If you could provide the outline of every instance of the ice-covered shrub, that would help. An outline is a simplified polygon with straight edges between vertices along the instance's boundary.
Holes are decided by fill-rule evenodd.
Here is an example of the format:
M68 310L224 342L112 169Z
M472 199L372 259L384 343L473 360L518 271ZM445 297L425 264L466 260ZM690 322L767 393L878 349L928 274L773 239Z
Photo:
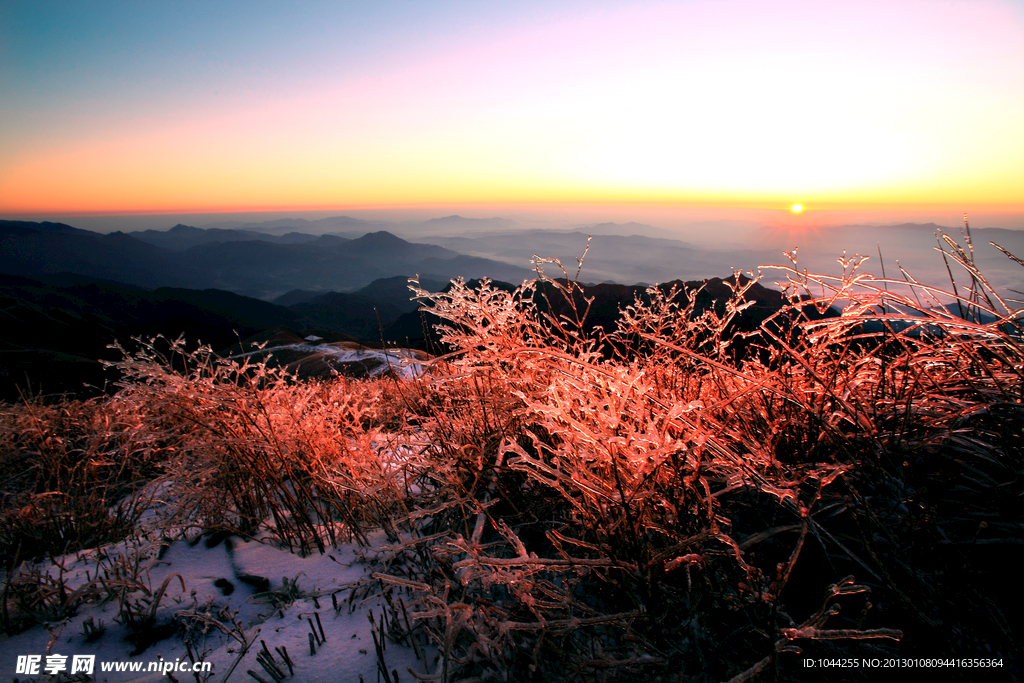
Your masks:
M439 364L429 393L436 409L417 419L432 445L424 450L422 507L430 510L424 540L398 553L392 571L421 586L417 608L446 655L444 677L509 675L577 679L671 671L683 678L750 676L797 646L836 653L835 640L866 641L859 652L894 652L902 627L914 630L911 647L951 611L921 568L943 572L950 564L928 545L974 542L994 504L1006 510L1021 492L1022 358L1018 312L989 288L963 249L946 255L969 272L973 285L967 294L872 278L851 266L844 277L829 278L781 268L790 304L749 336L744 354L730 353L739 338L730 323L745 309L745 280L733 279L734 295L722 310L695 311L687 293L649 289L649 304L639 301L625 310L617 330L607 335L584 333L584 309L569 278L545 283L565 304L538 306L537 280L508 293L484 283L474 290L458 282L444 294L418 293L443 322L438 331L450 352ZM930 539L915 525L925 498L940 506L969 505L954 516L950 511ZM980 592L967 598L993 614L986 636L1011 647L1005 614ZM961 485L944 487L939 500L925 493L942 470L960 472ZM832 305L843 308L839 317L822 317ZM1000 529L1018 540L1011 523Z

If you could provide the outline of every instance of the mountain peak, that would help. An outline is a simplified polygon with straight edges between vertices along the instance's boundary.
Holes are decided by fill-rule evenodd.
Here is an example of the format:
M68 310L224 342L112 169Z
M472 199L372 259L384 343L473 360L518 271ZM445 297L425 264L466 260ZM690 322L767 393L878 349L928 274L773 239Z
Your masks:
M0 220L0 228L17 231L27 231L47 233L72 234L86 236L97 237L98 233L73 227L67 224L47 221L39 222L11 220Z
M382 247L403 245L408 244L408 242L387 231L378 231L368 233L357 239L352 241L351 246L368 247Z

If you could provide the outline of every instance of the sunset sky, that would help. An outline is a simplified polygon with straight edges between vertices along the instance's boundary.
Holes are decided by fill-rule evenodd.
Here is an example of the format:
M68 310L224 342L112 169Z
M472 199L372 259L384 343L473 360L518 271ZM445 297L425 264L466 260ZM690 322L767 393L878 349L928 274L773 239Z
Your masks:
M726 0L660 3L551 2L76 2L0 2L0 218L105 213L456 206L654 205L779 209L797 203L814 210L947 208L959 211L1024 211L1024 3L1013 1L766 2Z

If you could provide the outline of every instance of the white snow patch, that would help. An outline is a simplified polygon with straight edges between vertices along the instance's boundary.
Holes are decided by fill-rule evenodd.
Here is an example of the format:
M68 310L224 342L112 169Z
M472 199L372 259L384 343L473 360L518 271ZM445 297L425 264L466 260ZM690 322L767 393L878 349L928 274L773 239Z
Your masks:
M263 542L232 537L210 548L204 539L122 543L99 550L82 551L58 559L64 570L49 562L48 575L61 577L71 590L93 579L106 567L108 583L113 583L112 565L140 563L137 578L154 593L167 577L172 577L157 610L157 627L190 614L206 615L206 620L192 616L192 651L198 660L212 662L211 683L219 683L233 666L230 681L254 680L245 673L251 669L267 680L271 679L256 660L264 641L285 675L285 681L338 682L378 681L377 659L368 615L371 611L379 624L383 611L382 600L376 597L361 601L358 595L349 604L358 582L374 570L363 554L374 555L352 544L339 546L322 555L298 556ZM170 682L162 673L145 671L151 661L190 661L181 633L168 636L135 655L135 645L126 639L130 631L120 622L118 599L83 604L75 615L11 636L0 636L0 676L25 682L50 680L50 676L15 674L18 655L42 655L66 655L69 669L72 655L96 655L94 681ZM436 669L436 648L420 645L430 663L419 661L414 650L387 640L385 658L388 671L397 670L401 680L410 680L409 667L422 674ZM102 672L102 662L142 662L143 672ZM316 627L318 613L326 639L311 656L309 645L310 619ZM269 579L271 589L263 594L238 578L245 575ZM87 642L84 623L89 619L106 630L95 642ZM291 676L277 649L285 648L295 667ZM129 591L128 602L141 603L146 591ZM180 682L196 680L191 673L180 671L171 674ZM385 546L386 540L380 531L368 539L374 544ZM212 623L214 619L236 634L234 639ZM251 643L245 655L239 637Z
M328 343L321 344L296 343L236 354L229 356L228 360L269 353L278 350L291 350L312 353L320 353L332 356L339 362L346 363L363 362L369 359L377 360L381 363L368 372L369 377L376 377L391 369L403 378L410 379L420 376L425 370L425 363L419 360L415 351L408 349L391 349L385 350L358 348L352 349Z

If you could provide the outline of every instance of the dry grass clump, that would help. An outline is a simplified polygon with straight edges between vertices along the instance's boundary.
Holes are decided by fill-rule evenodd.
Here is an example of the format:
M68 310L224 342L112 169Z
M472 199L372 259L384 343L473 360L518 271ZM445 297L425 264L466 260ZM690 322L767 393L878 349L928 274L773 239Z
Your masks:
M835 656L982 651L1009 658L1016 648L1012 612L981 576L1006 574L1024 537L1014 502L1022 496L1021 430L1024 425L1021 332L1016 310L1000 299L962 250L945 254L968 271L971 290L943 293L904 280L909 296L895 293L896 283L858 274L852 264L844 278L815 277L787 268L790 306L760 328L743 356L731 354L733 319L746 306L741 283L721 314L712 309L701 314L652 288L649 306L637 301L608 337L583 334L586 311L576 307L572 280L548 281L567 301L558 320L538 308L532 282L509 294L484 283L475 291L458 284L447 293L429 296L449 353L432 387L410 391L410 402L436 406L416 419L432 445L424 451L421 541L402 546L391 564L391 581L417 595L414 616L422 619L445 655L439 679L589 680L664 675L678 680L748 678L770 666L800 676L793 651ZM841 317L820 317L833 304L844 307ZM982 544L995 552L983 563L975 549Z
M785 468L759 440L748 418L756 394L770 390L767 367L749 376L714 359L725 354L724 333L742 306L742 287L721 318L711 309L699 317L653 289L650 308L637 301L607 344L615 346L611 359L601 341L582 334L585 310L555 320L538 314L531 282L511 295L485 284L473 292L460 285L436 297L431 312L443 319L443 342L455 349L432 392L441 407L422 423L432 442L423 472L430 523L420 529L431 542L429 562L409 553L410 565L394 565L403 578L424 586L413 617L428 620L446 656L442 680L507 672L513 679L577 679L669 671L688 676L706 673L731 676L729 659L758 661L774 648L779 595L786 586L821 494L847 466L826 461ZM725 507L734 498L738 514L748 504L777 527L783 519L801 534L780 556L779 572L768 572L744 560L742 547L768 541L789 528L769 532L761 525L737 533ZM572 303L572 284L551 283ZM860 637L889 636L891 632L866 630Z
M393 464L378 456L375 401L380 393L379 382L358 382L342 379L329 383L296 381L283 370L260 363L221 360L204 348L185 356L180 340L164 355L151 344L116 364L123 375L121 390L110 400L135 414L140 430L166 453L168 496L176 500L176 514L168 523L202 529L222 529L249 535L266 528L285 546L303 554L355 538L362 542L364 525L380 525L391 516L399 474Z
M378 526L391 516L399 491L400 465L381 455L380 425L396 418L377 402L382 390L380 381L297 382L283 371L261 363L224 361L204 348L186 353L183 341L152 340L114 364L122 375L117 394L105 399L51 402L35 400L4 406L0 415L0 466L4 483L0 548L13 566L19 560L104 544L127 535L154 494L176 511L163 525L252 534L265 527L285 545L303 553L361 536L363 525Z
M41 464L10 487L3 513L14 519L25 504L41 525L72 524L74 542L19 553L55 552L117 536L112 530L90 536L98 520L135 520L138 496L128 496L134 483L149 478L177 512L166 525L250 534L265 530L301 554L353 539L364 544L367 527L385 528L393 544L373 582L390 600L390 635L403 643L431 637L442 655L436 672L413 674L422 680L729 680L814 678L796 657L1002 657L1010 667L1021 638L1015 581L1024 541L1019 501L1024 495L1024 357L1019 302L1003 300L974 265L968 230L964 245L942 238L952 282L949 291L860 272L861 259L844 259L843 277L812 276L793 267L778 268L789 305L751 332L741 323L748 291L759 278L731 278L729 299L698 310L695 292L651 290L624 310L616 330L595 330L586 323L588 304L573 279L543 276L509 292L483 281L475 290L458 281L443 295L416 290L437 317L446 354L419 380L301 382L266 364L224 361L203 350L187 355L178 341L162 354L153 343L117 364L124 378L117 396L101 401L45 406L37 402L4 409L2 444L12 474L21 462ZM5 528L7 546L28 543ZM952 280L954 266L967 274L967 286Z
M121 410L116 404L98 399L49 402L35 396L17 404L0 404L0 553L9 569L22 560L47 554L55 555L116 540L130 533L141 510L139 499L132 495L160 472L160 456L145 443L134 416Z

